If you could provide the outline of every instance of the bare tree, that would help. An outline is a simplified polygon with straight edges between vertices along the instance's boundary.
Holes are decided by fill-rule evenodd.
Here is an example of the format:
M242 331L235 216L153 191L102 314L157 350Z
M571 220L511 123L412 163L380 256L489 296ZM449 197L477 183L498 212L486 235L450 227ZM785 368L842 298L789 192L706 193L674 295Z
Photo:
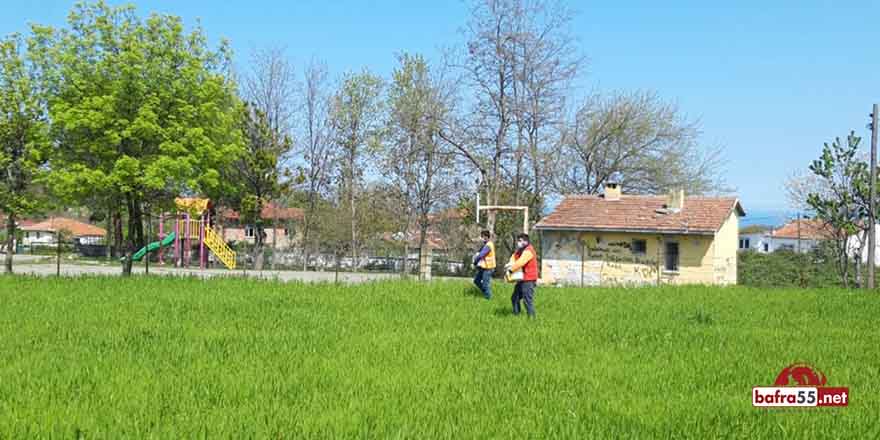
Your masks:
M828 196L830 191L825 180L814 174L803 171L798 171L789 175L785 181L784 186L789 207L797 211L804 211L811 210L808 200L810 194L818 194L822 197Z
M567 28L572 18L572 12L559 2L548 0L476 0L472 9L471 17L464 31L467 43L460 67L465 83L474 94L471 109L448 122L441 132L442 137L455 147L460 157L479 174L487 204L498 204L502 198L501 188L508 183L513 189L510 202L534 205L536 214L541 211L546 184L546 167L548 154L558 139L557 128L571 84L584 63ZM487 229L495 230L496 217L494 211L487 214ZM530 199L522 199L525 193L531 193Z
M278 46L253 49L250 60L250 70L244 78L242 86L242 95L252 108L264 114L271 131L281 136L288 135L292 131L296 107L297 91L297 81L295 73L295 67L291 60L285 55L285 48Z
M695 194L724 191L724 187L720 175L720 150L701 148L699 144L699 125L682 117L676 106L661 100L652 92L616 93L608 97L591 96L577 111L572 121L564 127L561 152L557 157L553 184L556 191L562 194L576 193L596 194L612 175L619 174L623 185L638 193L656 194L665 192L672 188L681 188Z
M513 94L515 75L517 24L523 9L520 0L478 0L472 8L471 17L464 31L467 41L464 63L457 66L464 72L464 80L474 93L473 108L460 118L449 120L440 135L455 148L458 154L479 173L486 192L485 200L489 204L496 204L501 193L503 165L513 151L509 137L511 127L515 120ZM487 228L494 231L495 213L491 211L487 217Z
M525 1L519 9L517 37L514 41L515 53L515 71L513 87L514 99L514 111L517 134L513 183L515 204L521 204L522 189L529 185L532 200L527 201L537 216L542 212L546 181L545 176L549 153L557 146L559 137L558 128L564 117L566 97L571 91L571 83L579 74L586 62L586 58L580 53L568 28L573 17L572 11L561 3L546 1Z
M276 46L253 49L250 61L250 72L245 76L242 86L242 94L254 112L259 113L267 126L271 140L260 140L270 146L274 154L278 154L272 173L279 180L285 174L281 171L289 168L288 164L292 150L292 143L287 141L291 136L296 108L297 83L294 64L286 55L284 47ZM257 218L257 225L255 236L256 247L255 252L260 252L254 259L262 267L262 243L265 225L262 218ZM272 258L270 262L271 268L275 269L278 231L276 210L272 210ZM279 181L278 191L272 191L270 198L258 201L257 212L261 213L263 203L278 204L277 196L284 192L285 186ZM250 140L256 139L252 131L247 135Z
M312 242L320 201L331 182L334 161L333 136L329 110L330 100L328 88L328 77L326 64L313 58L304 69L304 76L300 91L301 113L299 128L303 152L300 173L306 198L304 218L302 244L303 270L307 268L310 255L314 247Z

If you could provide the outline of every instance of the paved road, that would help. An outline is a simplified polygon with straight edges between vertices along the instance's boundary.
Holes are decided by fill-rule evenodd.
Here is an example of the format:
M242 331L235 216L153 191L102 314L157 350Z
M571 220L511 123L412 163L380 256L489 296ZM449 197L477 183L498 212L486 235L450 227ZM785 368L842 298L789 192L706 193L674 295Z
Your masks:
M37 261L43 259L49 260L51 257L39 255L19 254L14 254L13 257L13 264L29 263ZM5 261L6 255L5 253L0 253L0 262Z
M205 270L161 267L150 266L150 275L193 276L205 278L220 276L247 276L266 279L277 279L283 281L332 282L336 279L334 272L273 271L269 270L259 271L230 271L223 269L209 269ZM76 264L66 264L62 261L61 273L66 276L89 275L121 275L121 266L111 266ZM23 274L31 274L43 276L51 276L56 274L56 268L54 261L50 264L24 262L19 264L17 257L14 273ZM349 283L358 283L376 280L399 278L397 274L367 273L341 273L339 275L339 281ZM137 265L131 270L135 274L144 274L144 265Z

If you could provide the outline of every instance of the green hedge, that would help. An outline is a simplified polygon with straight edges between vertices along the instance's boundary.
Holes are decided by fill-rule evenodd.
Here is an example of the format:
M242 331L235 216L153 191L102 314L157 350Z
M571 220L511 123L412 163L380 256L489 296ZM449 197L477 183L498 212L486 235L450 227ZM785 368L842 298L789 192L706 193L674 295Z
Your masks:
M738 267L738 282L742 285L761 287L838 287L842 285L833 255L827 250L818 248L812 252L800 254L792 251L778 251L768 254L763 254L755 252L743 252L739 254Z

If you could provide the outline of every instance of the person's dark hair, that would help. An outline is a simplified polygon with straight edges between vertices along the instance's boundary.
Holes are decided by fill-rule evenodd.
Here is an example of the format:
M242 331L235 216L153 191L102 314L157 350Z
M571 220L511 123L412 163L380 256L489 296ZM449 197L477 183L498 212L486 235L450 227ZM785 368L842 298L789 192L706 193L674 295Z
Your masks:
M527 243L530 243L529 236L529 235L525 233L521 233L517 235L516 238L518 240L522 239L523 240Z
M487 230L483 230L481 233L481 237L483 237L488 239L492 236L491 235L490 231Z

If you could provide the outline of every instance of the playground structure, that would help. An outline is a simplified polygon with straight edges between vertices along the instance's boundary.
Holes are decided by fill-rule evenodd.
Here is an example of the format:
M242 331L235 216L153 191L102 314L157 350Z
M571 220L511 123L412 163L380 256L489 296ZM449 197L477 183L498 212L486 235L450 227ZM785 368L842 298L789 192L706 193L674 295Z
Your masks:
M173 216L160 215L159 224L159 240L151 243L141 249L132 256L132 261L138 261L149 253L158 251L158 261L160 265L165 265L165 256L162 249L172 248L172 263L177 267L187 267L191 264L193 257L193 247L197 248L200 269L206 269L208 261L208 251L212 252L220 262L229 269L236 269L236 253L226 244L221 235L213 227L213 205L209 199L195 198L176 198L175 203L177 211ZM165 222L170 219L173 223L173 230L166 234Z

